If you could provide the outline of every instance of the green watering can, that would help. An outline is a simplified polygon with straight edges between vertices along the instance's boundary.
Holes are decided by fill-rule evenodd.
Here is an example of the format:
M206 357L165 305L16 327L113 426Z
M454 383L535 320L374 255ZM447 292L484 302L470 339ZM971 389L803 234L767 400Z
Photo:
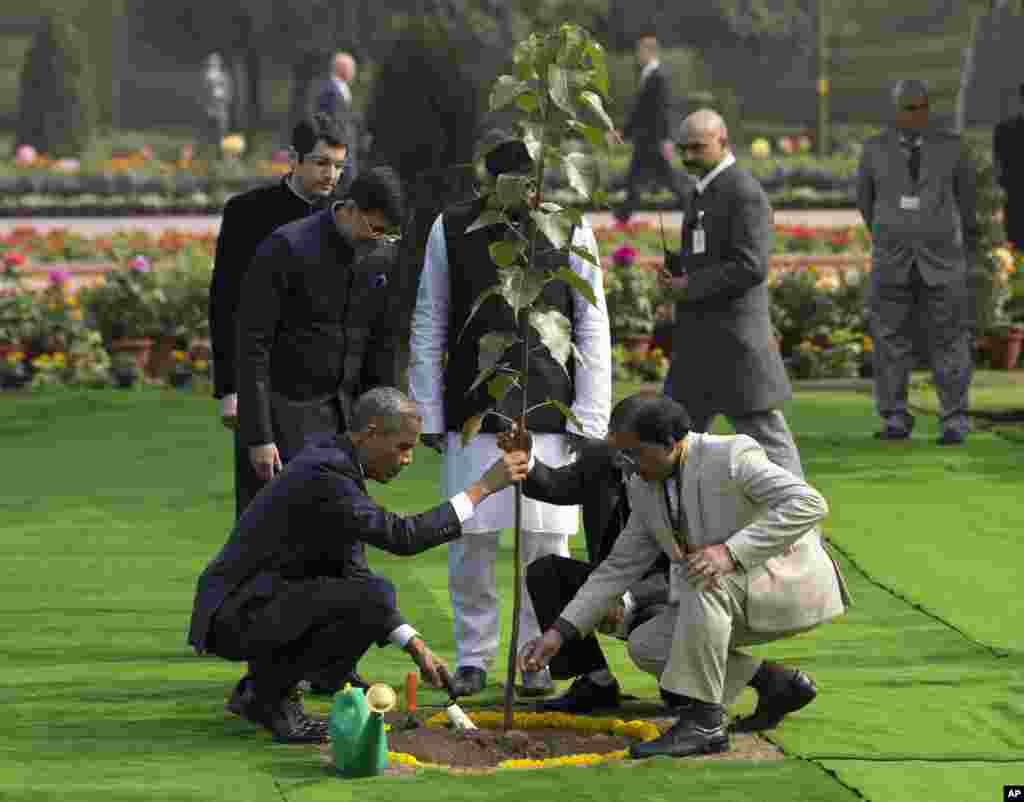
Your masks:
M388 747L383 714L394 708L397 701L396 693L387 685L375 684L364 693L363 689L349 687L337 694L329 718L328 728L331 738L336 770L341 776L353 778L375 776L388 766Z

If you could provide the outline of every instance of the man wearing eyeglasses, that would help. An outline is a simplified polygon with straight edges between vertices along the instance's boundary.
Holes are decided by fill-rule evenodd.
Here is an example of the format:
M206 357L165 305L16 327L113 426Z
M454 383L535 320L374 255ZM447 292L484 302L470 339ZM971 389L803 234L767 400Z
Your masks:
M539 671L598 627L610 606L663 555L670 560L669 603L662 612L629 633L629 656L642 669L658 678L660 688L674 696L678 719L660 738L629 748L633 759L664 755L679 757L729 751L729 732L749 732L775 728L785 716L808 705L818 695L814 683L803 672L746 654L746 648L803 633L844 613L850 601L840 572L822 544L819 524L829 510L824 498L803 480L772 462L756 442L746 435L720 436L690 432L690 419L682 405L659 393L640 393L622 400L613 412L607 442L636 464L637 477L629 483L630 518L609 555L591 575L543 635L527 644L519 653L523 670ZM726 724L725 712L748 684L759 693L754 715Z
M938 445L955 446L963 443L969 430L967 414L972 365L968 279L968 267L976 261L979 233L976 215L976 175L963 142L955 134L929 130L929 96L927 86L918 80L901 81L893 88L894 127L866 142L858 169L857 204L872 237L872 267L868 309L874 344L874 379L877 410L884 426L875 436L885 442L909 439L915 421L907 408L908 382L915 360L914 337L919 321L925 327L933 377L939 399L942 430Z
M291 172L276 183L234 196L226 204L217 243L209 300L209 315L213 357L214 398L221 400L220 415L223 425L235 433L236 520L262 484L254 472L247 449L240 444L237 434L237 311L244 276L260 243L276 229L295 220L306 217L325 207L337 189L344 172L349 148L342 129L326 116L319 115L295 125L292 136Z
M722 116L710 109L697 110L683 121L678 144L687 170L698 177L693 198L684 212L680 253L668 253L660 275L661 286L673 294L677 302L671 366L663 391L681 403L692 417L693 431L707 432L717 415L724 415L738 433L749 435L765 449L770 459L799 477L803 475L798 449L780 406L791 397L791 386L774 338L766 280L773 233L772 210L762 186L750 172L738 165L730 147L728 130Z

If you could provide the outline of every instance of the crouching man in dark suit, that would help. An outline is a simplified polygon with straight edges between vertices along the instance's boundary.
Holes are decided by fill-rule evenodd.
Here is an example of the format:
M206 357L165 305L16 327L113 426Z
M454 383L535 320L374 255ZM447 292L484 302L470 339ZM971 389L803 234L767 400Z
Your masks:
M396 644L410 655L426 682L440 688L447 669L398 611L393 583L369 570L365 553L366 543L399 555L412 555L462 536L462 525L482 500L526 476L529 456L521 450L504 454L466 491L425 513L404 517L385 511L367 495L366 478L389 483L409 464L423 424L413 403L397 389L382 387L368 391L355 403L349 432L313 439L250 503L221 550L199 577L188 641L198 652L249 663L250 673L238 683L227 708L270 731L276 741L288 743L325 741L327 722L305 715L297 685L304 676L330 670L345 676L372 645Z
M625 484L630 474L620 455L603 441L580 438L576 461L556 469L535 460L523 487L524 496L552 504L582 506L589 562L553 555L538 558L526 568L527 586L542 632L550 627L586 581L593 570L607 557L629 518L629 505ZM567 645L550 663L553 679L575 679L567 692L560 697L540 703L539 710L587 714L597 709L619 707L621 687L609 668L596 636L592 634ZM598 628L602 633L626 639L633 630L661 613L668 603L668 559L662 555L610 610ZM508 451L521 446L511 432L499 436L499 445Z

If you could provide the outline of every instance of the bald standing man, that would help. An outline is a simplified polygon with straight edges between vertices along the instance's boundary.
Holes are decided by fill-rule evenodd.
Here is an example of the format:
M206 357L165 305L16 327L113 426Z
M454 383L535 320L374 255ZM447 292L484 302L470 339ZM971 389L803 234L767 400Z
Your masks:
M355 79L357 67L356 60L349 52L337 52L332 59L330 75L323 85L317 96L314 111L324 113L337 121L345 133L350 146L348 155L349 163L347 170L350 180L354 178L357 172L357 159L359 147L358 128L355 117L351 87Z
M762 186L749 172L737 164L730 147L727 127L720 114L710 109L701 109L688 116L682 124L677 145L687 170L698 179L692 200L684 211L680 253L667 252L659 281L677 300L672 363L663 391L684 406L691 416L693 432L707 432L717 415L725 415L736 431L756 440L775 464L802 478L803 471L797 447L780 406L791 397L791 386L774 339L766 280L773 233L772 210Z

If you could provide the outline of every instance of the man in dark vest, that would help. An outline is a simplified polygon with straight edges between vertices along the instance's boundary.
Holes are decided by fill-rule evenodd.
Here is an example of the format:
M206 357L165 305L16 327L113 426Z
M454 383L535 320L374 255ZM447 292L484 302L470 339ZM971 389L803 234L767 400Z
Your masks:
M1007 240L1018 250L1024 248L1024 83L1019 87L1018 108L1016 114L1000 122L995 129L993 141L993 157L998 181L1006 193L1006 199L1004 209L1004 224Z
M260 243L279 227L309 215L323 207L335 190L345 168L349 146L340 127L329 118L322 115L296 124L292 137L292 170L281 181L234 196L226 204L217 244L209 300L209 317L213 356L214 398L221 400L221 420L226 427L234 431L236 511L237 520L261 484L255 475L247 451L240 443L237 433L237 311L244 276Z
M478 295L499 281L487 247L504 233L500 225L466 231L483 210L483 199L450 207L435 222L430 233L412 322L410 392L424 418L424 442L443 454L443 492L460 491L501 453L496 444L497 418L485 417L482 432L464 447L461 433L464 422L493 405L485 387L468 392L478 373L479 339L489 332L517 332L517 325L510 307L500 298L491 296L462 331ZM539 410L528 419L538 457L555 468L570 462L569 434L602 437L606 428L611 398L610 337L600 269L573 255L569 263L592 287L599 303L592 305L563 282L549 282L540 296L547 306L560 310L572 323L572 339L581 357L564 370L531 330L528 403L533 404L551 397L570 407L584 426L580 432L551 406ZM452 600L458 667L454 681L461 696L481 691L499 644L499 607L494 568L501 530L514 525L514 493L506 492L489 499L466 525L475 536L449 547L449 588ZM568 536L578 529L579 508L528 501L523 504L523 564L547 555L568 556ZM523 143L510 138L487 153L487 170L492 177L505 173L528 174L534 165ZM547 670L522 676L525 695L544 695L554 688ZM538 631L535 613L527 600L519 620L522 643ZM589 224L577 228L573 242L596 256L597 246ZM506 400L509 409L521 408L522 396L513 391Z

